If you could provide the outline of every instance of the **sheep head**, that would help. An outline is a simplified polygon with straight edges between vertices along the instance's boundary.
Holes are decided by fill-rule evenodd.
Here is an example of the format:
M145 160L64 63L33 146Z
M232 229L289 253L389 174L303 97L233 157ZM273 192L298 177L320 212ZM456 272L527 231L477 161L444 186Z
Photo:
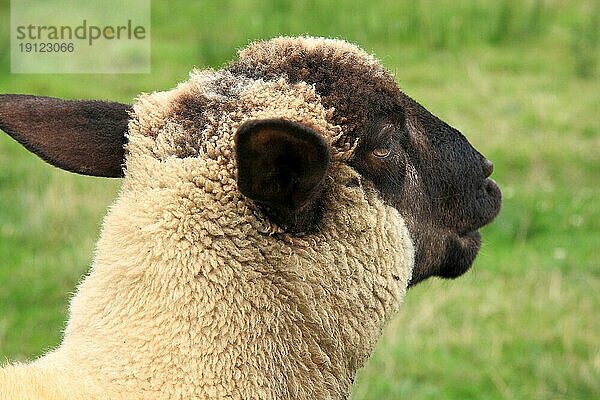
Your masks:
M392 76L372 57L356 47L342 41L310 38L278 38L273 40L257 43L241 51L238 59L226 69L230 84L241 88L240 79L274 82L283 79L290 87L301 84L312 86L316 100L327 112L326 121L340 130L335 142L353 150L346 162L359 173L364 182L377 190L382 198L400 212L409 228L416 251L411 285L431 276L457 277L466 271L474 261L481 243L478 229L491 221L499 211L501 198L497 185L488 178L492 171L492 164L473 148L461 133L436 117L398 89ZM129 106L116 103L90 102L63 102L47 98L4 95L0 105L2 112L1 127L50 163L71 171L93 175L117 176L122 172L123 150ZM323 185L329 160L325 157L306 159L307 164L290 165L301 161L285 153L285 144L275 137L268 139L259 133L272 152L252 161L256 154L251 148L237 149L238 162L247 162L247 169L238 175L240 189L259 204L275 223L291 232L309 232L317 229L323 213ZM175 100L173 115L184 123L189 132L173 143L172 153L180 157L198 156L202 146L202 130L208 126L209 117L204 113L212 107L209 100L192 93L184 100ZM290 120L311 125L310 117L295 115ZM310 158L311 150L294 148L295 155ZM298 181L300 170L308 167L310 171L305 182ZM262 113L254 118L275 119L277 114ZM261 129L255 124L241 129L245 132ZM303 131L297 125L289 124L290 131ZM294 192L290 185L297 185L302 194ZM308 136L316 132L310 128L303 129ZM270 165L259 165L274 156ZM267 174L275 180L264 179Z

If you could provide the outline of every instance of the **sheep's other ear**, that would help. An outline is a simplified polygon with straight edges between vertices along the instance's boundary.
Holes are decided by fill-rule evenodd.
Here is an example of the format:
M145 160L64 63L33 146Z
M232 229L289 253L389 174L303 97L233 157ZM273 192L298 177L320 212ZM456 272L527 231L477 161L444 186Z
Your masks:
M124 149L131 106L114 102L87 100L66 100L48 97L12 94L1 94L0 99L0 128L32 152L50 164L68 171L86 175L109 177L123 177Z
M241 193L263 206L267 206L269 215L277 222L293 229L302 230L306 229L306 224L313 222L319 211L319 202L322 192L323 183L330 161L330 151L329 146L318 132L304 125L280 119L246 121L238 130L235 136L235 144L237 167L237 184Z

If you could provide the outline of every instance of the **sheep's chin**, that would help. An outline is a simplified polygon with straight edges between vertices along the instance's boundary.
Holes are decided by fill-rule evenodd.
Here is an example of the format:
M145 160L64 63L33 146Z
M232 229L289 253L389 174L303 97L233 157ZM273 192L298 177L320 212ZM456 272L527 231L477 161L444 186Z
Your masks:
M481 246L481 236L477 229L463 233L450 233L449 235L445 253L441 262L430 270L426 275L414 275L409 283L409 287L413 286L431 276L436 276L448 279L456 278L462 275L469 270L475 260Z
M460 276L470 269L478 253L481 246L481 234L476 230L454 235L450 240L443 263L438 271L435 275L440 277L453 279Z

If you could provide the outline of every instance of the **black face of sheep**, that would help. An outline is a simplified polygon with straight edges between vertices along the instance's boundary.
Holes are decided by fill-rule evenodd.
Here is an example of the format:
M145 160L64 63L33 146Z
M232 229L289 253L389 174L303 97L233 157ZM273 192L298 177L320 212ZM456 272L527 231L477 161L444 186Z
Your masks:
M240 54L240 59L229 68L232 72L256 78L269 79L284 76L292 82L307 82L314 86L324 105L334 109L332 120L342 127L349 137L358 138L358 146L350 164L375 186L386 200L397 208L406 220L416 249L415 264L410 286L432 276L452 278L462 275L471 266L481 245L481 239L478 229L491 222L498 213L501 205L501 191L489 177L494 165L474 149L462 134L433 115L399 89L393 77L374 59L339 48L322 46L309 49L297 49L292 42L282 41L279 46L258 44ZM312 217L318 207L309 208L307 212ZM311 221L309 217L300 221Z
M405 218L417 250L411 286L430 276L454 278L464 273L473 263L481 244L481 238L478 229L492 221L499 211L501 203L501 194L499 188L489 177L493 169L493 164L474 149L462 134L434 116L410 98L401 96L402 107L394 113L385 114L373 119L367 127L352 163L358 171L375 185L387 201L395 206Z

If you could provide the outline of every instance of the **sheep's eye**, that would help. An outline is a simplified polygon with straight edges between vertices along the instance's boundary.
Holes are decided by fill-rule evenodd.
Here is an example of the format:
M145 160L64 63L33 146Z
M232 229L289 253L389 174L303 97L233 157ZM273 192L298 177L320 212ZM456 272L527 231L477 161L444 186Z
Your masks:
M387 158L391 154L392 142L392 138L395 132L395 127L392 123L387 123L382 125L376 137L376 142L379 147L375 147L371 154L375 157L381 159Z
M380 158L385 158L389 156L391 152L392 151L388 148L378 148L374 150L373 149L372 153L375 157Z

